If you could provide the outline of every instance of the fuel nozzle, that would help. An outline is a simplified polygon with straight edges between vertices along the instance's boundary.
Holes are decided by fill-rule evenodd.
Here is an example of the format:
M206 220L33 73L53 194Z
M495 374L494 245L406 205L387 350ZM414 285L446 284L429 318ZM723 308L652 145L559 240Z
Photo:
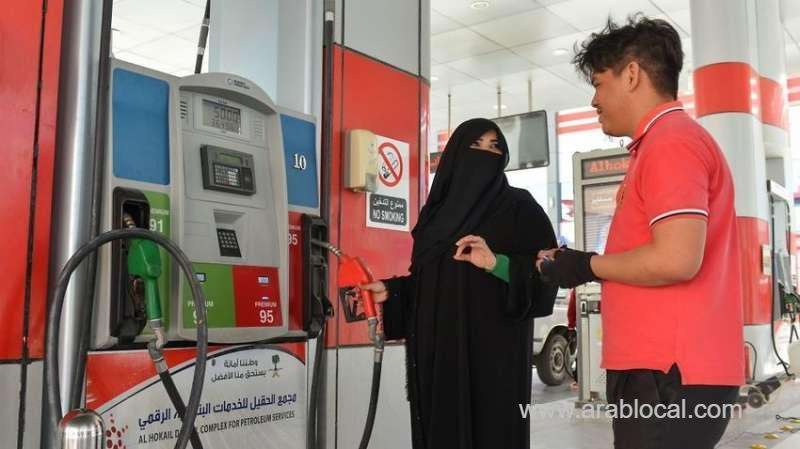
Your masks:
M158 348L162 348L166 342L166 337L163 330L162 315L158 286L158 280L162 272L162 264L158 246L153 241L142 239L133 239L128 242L127 269L129 275L140 279L144 285L145 307L148 322L156 337L155 343ZM124 221L127 227L131 227L132 220L128 221L131 217L126 214Z
M339 257L340 263L338 271L338 284L341 288L354 287L373 282L374 278L370 271L361 258L357 257L351 257L342 253ZM376 347L382 349L383 345L383 336L378 327L378 317L373 294L370 290L358 289L357 294L360 298L364 313L367 320L370 340L374 343Z
M338 276L337 283L340 289L348 289L348 294L354 294L360 299L360 303L363 309L363 315L355 314L355 307L343 299L346 318L349 322L366 319L368 323L370 340L375 344L376 350L383 347L383 336L378 327L378 315L373 295L371 291L355 288L361 285L373 282L374 278L370 270L361 258L349 256L332 244L319 240L312 240L313 244L326 248L339 258Z

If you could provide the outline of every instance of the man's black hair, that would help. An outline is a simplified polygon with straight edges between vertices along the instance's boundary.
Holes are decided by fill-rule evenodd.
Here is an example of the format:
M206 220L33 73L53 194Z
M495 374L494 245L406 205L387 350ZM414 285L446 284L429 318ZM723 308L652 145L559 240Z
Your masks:
M591 83L591 74L611 69L617 74L632 61L636 61L649 77L656 90L665 95L677 98L679 75L683 65L683 54L679 33L667 22L660 19L650 19L640 14L630 15L626 24L620 27L609 18L605 28L598 33L593 33L581 44L575 46L575 55L572 61L578 71Z

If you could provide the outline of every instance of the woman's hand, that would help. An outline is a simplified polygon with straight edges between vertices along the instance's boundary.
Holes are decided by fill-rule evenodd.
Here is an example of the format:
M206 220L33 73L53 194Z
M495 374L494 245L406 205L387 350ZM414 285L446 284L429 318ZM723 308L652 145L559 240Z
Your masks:
M363 290L367 290L373 292L373 299L375 303L381 303L385 302L388 298L388 291L384 283L380 281L376 281L368 284L359 285L358 287Z
M479 268L490 271L496 266L496 257L482 237L472 235L468 235L456 242L457 248L454 258L456 260L469 262Z

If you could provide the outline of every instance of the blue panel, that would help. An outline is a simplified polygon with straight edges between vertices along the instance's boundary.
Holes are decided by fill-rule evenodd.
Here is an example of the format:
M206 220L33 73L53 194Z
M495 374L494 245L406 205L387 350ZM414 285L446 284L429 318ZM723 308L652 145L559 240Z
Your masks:
M319 208L319 197L317 187L316 135L314 123L286 115L280 115L283 135L286 166L288 201L291 206L299 206L313 208Z
M117 68L113 74L112 115L113 145L113 172L115 177L156 184L168 185L170 181L169 138L169 84L163 80Z

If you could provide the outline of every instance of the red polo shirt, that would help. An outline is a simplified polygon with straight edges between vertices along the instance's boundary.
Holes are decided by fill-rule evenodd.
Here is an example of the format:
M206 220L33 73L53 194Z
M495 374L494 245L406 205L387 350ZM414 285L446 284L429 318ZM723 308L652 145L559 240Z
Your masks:
M733 181L728 165L716 142L701 126L685 113L680 102L671 102L655 108L641 122L628 149L632 156L628 173L617 194L617 207L609 232L605 254L624 252L650 242L653 227L675 217L700 217L708 222L702 266L696 276L689 281L661 287L639 287L608 281L602 282L603 368L616 370L649 369L667 372L674 362L678 364L684 385L742 385L744 381L743 313Z

